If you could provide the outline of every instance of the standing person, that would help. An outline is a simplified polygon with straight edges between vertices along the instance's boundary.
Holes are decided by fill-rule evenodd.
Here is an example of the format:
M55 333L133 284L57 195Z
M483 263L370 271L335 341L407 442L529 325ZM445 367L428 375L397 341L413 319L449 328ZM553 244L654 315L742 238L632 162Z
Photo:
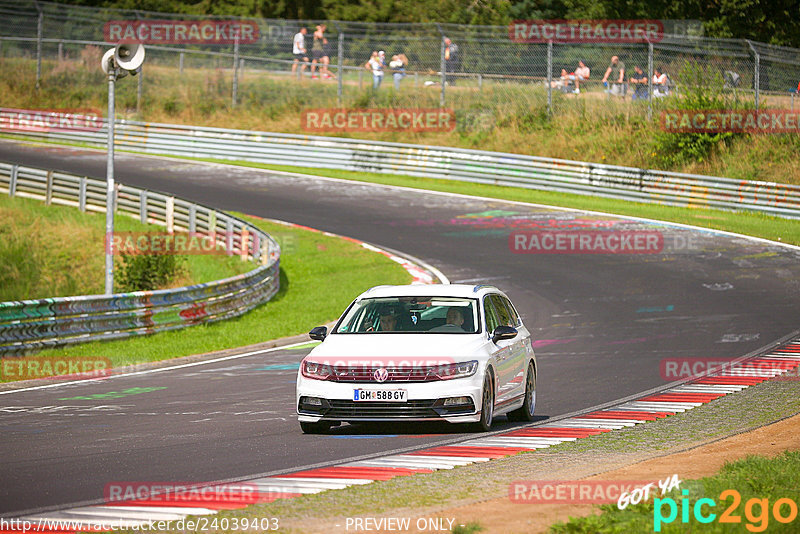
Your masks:
M653 96L659 98L667 96L668 92L668 78L663 67L654 68L653 82Z
M447 73L453 73L458 69L459 57L458 46L452 42L450 38L445 37L444 41L445 47L444 53L445 59L445 69ZM446 83L450 83L452 85L456 85L456 81L454 76L446 76Z
M293 52L294 58L292 66L292 74L296 73L298 63L302 62L300 66L300 74L304 71L308 62L307 52L305 46L305 37L307 33L307 29L303 27L295 35L293 39Z
M392 56L393 57L389 65L393 71L392 75L393 77L395 90L399 90L400 81L406 76L405 69L408 63L408 58L403 53Z
M628 79L633 88L632 100L641 99L648 99L648 77L637 64L634 68L634 74Z
M366 69L371 71L373 75L373 90L377 90L379 87L382 81L384 73L384 67L383 58L386 54L382 51L378 52L374 51L365 66Z
M312 62L311 67L311 75L312 79L316 79L317 77L315 73L317 62L322 63L322 59L324 55L324 33L325 25L317 25L313 37L313 41L311 51ZM327 67L323 65L320 69L321 74L323 66L327 72Z
M330 46L327 38L323 36L323 52L322 61L321 74L323 78L328 79L334 78L336 77L329 72L328 66L330 63ZM323 28L327 28L324 25Z
M620 96L624 96L625 92L624 80L625 70L625 66L624 62L620 61L618 56L613 56L602 80L603 83L607 88L606 92L612 95Z

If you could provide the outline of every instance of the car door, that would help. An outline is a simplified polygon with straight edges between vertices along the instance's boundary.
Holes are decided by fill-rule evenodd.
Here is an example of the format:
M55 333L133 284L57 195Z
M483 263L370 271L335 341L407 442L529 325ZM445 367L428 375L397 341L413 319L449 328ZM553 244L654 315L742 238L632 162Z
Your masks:
M505 360L506 382L503 387L508 391L507 400L513 400L524 394L525 366L527 351L525 344L526 336L524 331L519 333L514 339L507 341ZM498 316L499 324L505 325L520 329L522 325L518 315L507 298L498 294L492 294L491 299Z
M501 340L495 343L491 340L493 331L498 325L505 324L500 313L497 309L495 303L494 295L491 294L484 297L484 307L486 318L487 331L492 352L492 357L496 375L496 384L495 399L496 405L501 406L510 400L512 395L510 382L513 377L513 364L511 359L513 340Z

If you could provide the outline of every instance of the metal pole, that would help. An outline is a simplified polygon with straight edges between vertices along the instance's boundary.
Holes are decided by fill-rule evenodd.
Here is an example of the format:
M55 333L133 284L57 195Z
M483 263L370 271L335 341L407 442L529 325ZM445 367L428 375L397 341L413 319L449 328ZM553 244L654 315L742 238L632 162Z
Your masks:
M106 203L105 276L105 295L113 295L113 281L114 275L113 252L110 247L113 242L114 222L115 186L114 181L114 140L115 118L115 83L117 67L109 68L108 81L108 110L107 129L108 133L107 148L107 180Z
M37 25L37 60L36 83L37 90L40 86L41 75L42 69L42 45L43 23L43 13L37 2L36 6L38 10L39 9Z
M238 67L239 45L239 36L237 31L234 44L234 58L233 73L232 96L232 107L235 107L237 104L238 82Z
M179 57L179 73L183 75L184 67L184 58L185 54L184 52L180 52Z
M337 72L338 78L338 84L337 91L338 103L341 107L342 103L343 89L343 55L344 33L340 32L338 36L338 68Z
M649 122L652 118L652 93L653 89L652 85L653 71L653 46L651 42L648 42L648 101L647 118Z
M760 56L750 40L746 40L747 43L754 56L755 61L754 72L754 92L755 108L757 112L759 108L760 77Z
M444 108L446 100L446 72L445 49L445 44L444 37L441 38L440 63L441 79L440 108Z
M63 51L63 41L58 42L58 59L59 63L63 62L64 58Z
M140 69L137 78L137 108L136 106L137 113L141 113L141 104L143 88L143 70Z
M552 116L552 40L548 40L547 51L547 104L548 114Z

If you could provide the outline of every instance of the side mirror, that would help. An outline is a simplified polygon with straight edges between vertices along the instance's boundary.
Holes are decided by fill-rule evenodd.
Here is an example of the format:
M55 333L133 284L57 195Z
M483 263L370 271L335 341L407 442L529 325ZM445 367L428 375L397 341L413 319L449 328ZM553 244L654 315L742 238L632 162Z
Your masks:
M508 340L512 339L516 337L518 333L516 329L512 327L504 325L501 325L496 327L492 335L492 341L496 343L501 340Z
M312 329L309 333L310 338L314 340L322 341L326 338L327 334L327 326L320 326Z

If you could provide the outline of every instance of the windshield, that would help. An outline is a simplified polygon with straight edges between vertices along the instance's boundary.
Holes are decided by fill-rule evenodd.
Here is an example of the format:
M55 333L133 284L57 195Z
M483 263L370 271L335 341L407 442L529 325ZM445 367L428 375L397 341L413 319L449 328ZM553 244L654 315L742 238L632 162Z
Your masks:
M413 297L390 297L361 299L353 304L339 323L334 333L354 334L359 333L425 333L448 334L471 334L480 332L477 300L465 298L417 296Z

